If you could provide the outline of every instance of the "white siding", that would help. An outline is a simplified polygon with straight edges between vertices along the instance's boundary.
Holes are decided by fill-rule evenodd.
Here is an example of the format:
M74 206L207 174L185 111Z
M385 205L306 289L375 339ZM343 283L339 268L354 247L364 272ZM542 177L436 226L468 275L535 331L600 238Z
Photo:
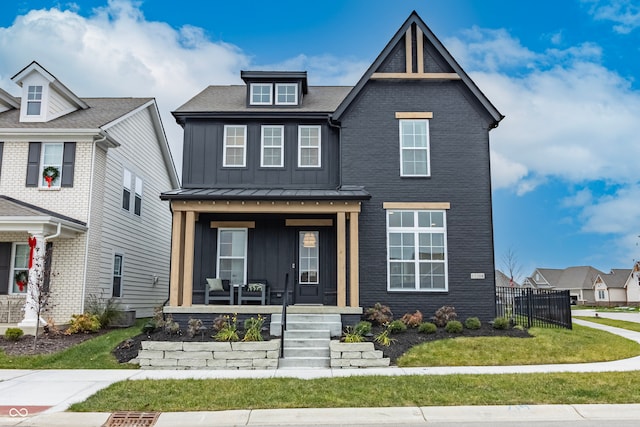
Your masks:
M100 284L107 293L111 291L113 258L115 253L124 254L124 266L122 282L122 297L120 301L123 306L136 310L138 317L151 315L154 307L162 304L168 297L169 270L171 231L171 215L168 203L159 199L160 193L171 189L171 184L153 126L149 110L145 109L108 130L122 145L117 148L108 150L106 163L103 207L100 272ZM141 216L133 215L133 203L129 212L122 209L122 186L123 168L126 168L143 180L143 192ZM153 284L153 276L159 277L157 284Z
M78 108L72 104L64 98L58 93L50 88L49 93L48 105L47 120L51 120L55 118L76 110Z

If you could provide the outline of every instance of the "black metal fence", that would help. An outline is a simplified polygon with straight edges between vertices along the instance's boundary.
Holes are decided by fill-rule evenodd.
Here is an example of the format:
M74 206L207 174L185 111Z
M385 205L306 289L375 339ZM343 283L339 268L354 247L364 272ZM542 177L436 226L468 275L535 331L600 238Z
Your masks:
M541 327L550 328L554 327L572 329L570 296L568 290L548 290L508 287L496 287L496 311L497 317L506 317L525 327Z

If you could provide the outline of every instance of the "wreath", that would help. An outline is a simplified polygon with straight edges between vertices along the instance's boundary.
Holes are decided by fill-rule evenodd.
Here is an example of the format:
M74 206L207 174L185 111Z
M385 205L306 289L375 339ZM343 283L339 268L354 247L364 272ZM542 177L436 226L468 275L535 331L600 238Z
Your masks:
M53 166L49 166L44 169L42 175L50 188L52 182L56 180L59 176L60 173L58 168Z
M26 271L23 270L21 271L16 272L15 276L15 280L20 292L24 291L24 288L27 283L28 279L28 275Z

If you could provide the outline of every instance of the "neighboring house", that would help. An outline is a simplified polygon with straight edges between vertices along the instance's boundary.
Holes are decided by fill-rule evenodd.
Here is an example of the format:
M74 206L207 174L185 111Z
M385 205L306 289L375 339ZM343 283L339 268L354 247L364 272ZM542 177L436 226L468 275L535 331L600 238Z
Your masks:
M625 283L624 288L626 292L627 301L627 305L638 306L640 305L640 261L636 261Z
M50 316L57 324L68 323L72 314L82 313L88 297L115 298L125 309L136 310L138 316L150 316L154 306L161 305L168 297L171 216L166 203L159 200L160 192L179 185L154 98L80 98L35 61L11 78L21 89L21 96L15 98L5 91L0 93L0 322L19 322L25 326L35 325L36 317L29 303L22 320L6 310L10 301L18 301L20 308L32 294L32 283L25 284L25 275L43 272L45 285L51 292ZM29 269L29 255L44 254L46 249L46 264L35 262Z
M594 305L596 302L596 296L594 290L595 279L599 276L605 275L603 272L590 266L579 266L563 269L557 269L537 268L528 279L536 288L564 289L569 290L572 304L587 305Z
M515 279L505 274L500 270L495 270L496 287L509 287L522 288L523 284L518 283Z
M594 294L594 298L596 305L611 305L613 306L626 305L628 300L625 286L630 280L632 269L612 269L609 274L602 274L597 276L593 284Z
M171 305L175 312L203 310L206 278L220 277L240 286L256 279L268 280L271 305L281 305L288 273L294 303L330 306L356 313L379 302L388 305L397 316L418 309L428 316L444 305L454 305L460 317L477 316L485 321L495 317L495 289L489 149L489 133L503 117L414 11L354 87L310 86L303 71L242 71L243 86L209 86L172 113L184 130L184 152L182 188L162 194L163 199L170 200L173 214Z

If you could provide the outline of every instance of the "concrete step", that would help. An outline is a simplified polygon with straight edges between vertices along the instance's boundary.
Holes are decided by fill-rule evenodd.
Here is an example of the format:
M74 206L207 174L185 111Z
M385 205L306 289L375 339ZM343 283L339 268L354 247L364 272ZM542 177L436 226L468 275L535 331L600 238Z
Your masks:
M330 336L340 336L342 332L341 316L338 314L287 314L287 331L292 330L330 330ZM281 322L282 318L281 314L273 314L271 320L270 333L275 336L281 335Z
M284 359L295 358L326 358L330 357L330 348L306 347L284 347Z
M279 359L278 369L288 369L311 368L330 368L330 357L294 357L292 358L283 358Z
M329 338L313 338L309 339L303 338L293 338L295 339L288 338L285 334L285 338L283 342L285 348L297 348L301 347L310 348L329 348L330 340Z
M306 338L314 339L312 338L329 339L330 337L330 330L304 330L301 329L297 330L289 330L285 331L285 339L308 339Z

